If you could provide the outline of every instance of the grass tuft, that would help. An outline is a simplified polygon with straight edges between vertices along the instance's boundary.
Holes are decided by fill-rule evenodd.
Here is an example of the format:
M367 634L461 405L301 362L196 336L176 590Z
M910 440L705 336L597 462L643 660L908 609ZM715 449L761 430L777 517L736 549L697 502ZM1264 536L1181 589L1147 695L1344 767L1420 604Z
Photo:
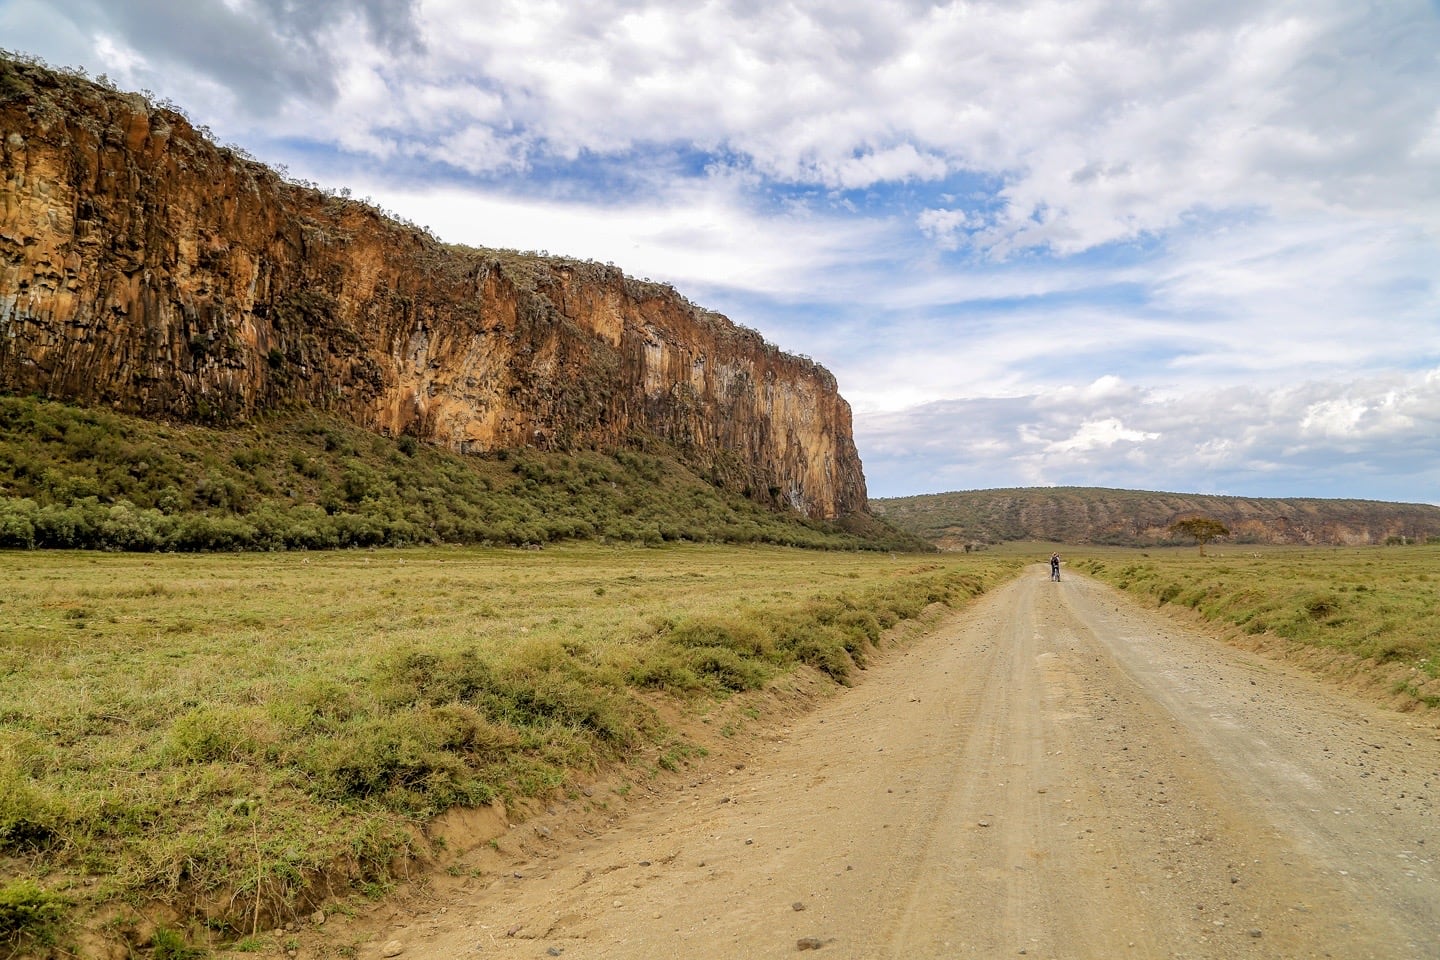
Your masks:
M31 880L20 879L0 885L0 945L11 947L16 954L29 947L53 945L67 912L68 903L65 899L44 890Z
M163 926L157 928L153 934L150 943L153 960L198 960L206 954L204 950L190 946L181 934Z

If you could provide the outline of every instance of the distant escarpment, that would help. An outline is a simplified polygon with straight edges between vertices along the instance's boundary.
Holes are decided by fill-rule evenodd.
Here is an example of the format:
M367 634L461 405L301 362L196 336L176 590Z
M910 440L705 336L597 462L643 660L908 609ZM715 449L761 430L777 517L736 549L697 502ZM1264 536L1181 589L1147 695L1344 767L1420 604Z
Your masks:
M1232 542L1257 544L1362 545L1392 542L1419 542L1440 537L1440 506L1342 499L1276 499L1166 493L1106 489L1057 487L968 491L871 501L872 512L896 526L947 548L1008 541L1045 541L1078 544L1147 545L1188 542L1170 535L1168 526L1186 517L1203 516L1221 521L1231 532Z
M456 451L630 449L661 440L711 482L819 519L864 512L866 486L851 432L851 413L829 372L692 303L667 286L629 279L611 265L448 245L365 204L291 182L232 148L219 147L175 111L76 77L11 60L0 64L0 391L67 399L155 418L225 424L274 410L312 407L388 436L409 435Z

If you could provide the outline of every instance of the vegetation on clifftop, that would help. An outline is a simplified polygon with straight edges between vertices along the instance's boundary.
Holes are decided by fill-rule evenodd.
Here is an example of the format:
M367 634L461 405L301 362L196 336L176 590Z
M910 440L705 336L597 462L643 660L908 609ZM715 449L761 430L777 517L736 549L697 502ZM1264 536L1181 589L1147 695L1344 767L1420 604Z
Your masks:
M335 418L306 414L275 415L249 426L226 429L162 423L54 402L0 396L0 547L171 551L315 549L445 543L531 545L567 540L618 541L654 545L669 541L764 543L826 549L929 550L925 542L863 515L828 524L766 507L698 476L661 444L635 451L558 453L524 450L483 456L456 455L406 437L387 439Z

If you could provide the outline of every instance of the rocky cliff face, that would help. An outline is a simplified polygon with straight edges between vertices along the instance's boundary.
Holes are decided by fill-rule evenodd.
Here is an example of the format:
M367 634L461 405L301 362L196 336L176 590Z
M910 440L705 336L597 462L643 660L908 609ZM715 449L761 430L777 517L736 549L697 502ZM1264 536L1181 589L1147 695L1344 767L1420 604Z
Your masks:
M331 411L384 434L410 434L466 453L518 447L619 449L659 438L715 480L825 519L865 510L867 497L847 406L825 368L775 349L756 334L694 305L666 286L634 281L606 265L448 246L363 204L290 183L254 161L215 145L175 112L79 79L0 59L0 389L99 403L146 416L226 421L301 403Z

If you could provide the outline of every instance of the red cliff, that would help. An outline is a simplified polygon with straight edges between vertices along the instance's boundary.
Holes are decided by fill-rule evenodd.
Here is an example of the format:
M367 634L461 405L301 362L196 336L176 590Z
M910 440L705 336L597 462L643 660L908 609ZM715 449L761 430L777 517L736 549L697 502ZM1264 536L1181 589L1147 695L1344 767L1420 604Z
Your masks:
M243 420L270 409L309 404L388 435L408 434L467 453L517 447L620 449L658 439L674 446L696 470L819 519L866 510L866 492L847 405L826 369L776 349L753 332L692 304L667 286L637 282L608 265L451 246L360 203L295 184L231 149L218 147L176 112L77 78L0 59L0 389L102 404L146 416L212 421Z

